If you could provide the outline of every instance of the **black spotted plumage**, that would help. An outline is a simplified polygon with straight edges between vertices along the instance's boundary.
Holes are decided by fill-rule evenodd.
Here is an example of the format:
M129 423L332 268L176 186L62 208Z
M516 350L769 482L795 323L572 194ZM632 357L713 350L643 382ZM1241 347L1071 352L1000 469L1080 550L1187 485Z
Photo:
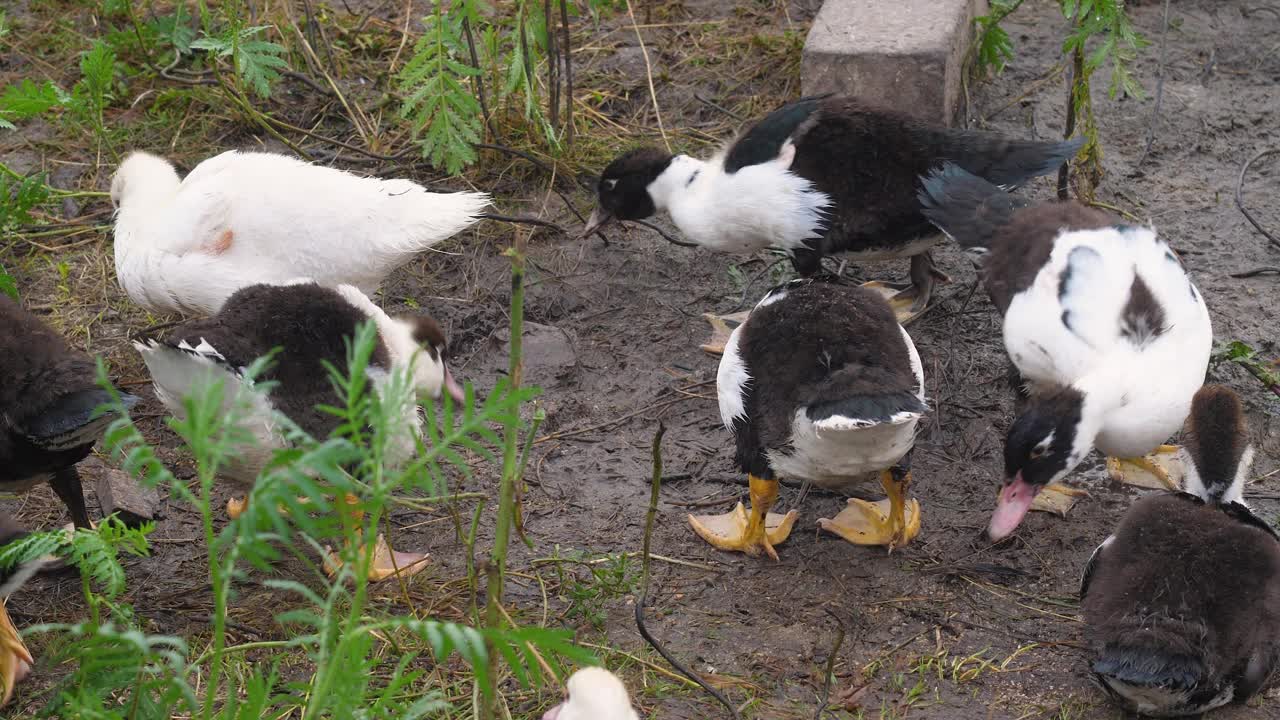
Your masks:
M1146 700L1163 695L1163 707L1133 708L1164 715L1198 713L1226 701L1243 701L1270 682L1280 664L1280 534L1238 500L1249 464L1248 435L1240 399L1226 387L1207 384L1196 393L1187 425L1188 488L1199 494L1170 493L1140 498L1125 515L1114 534L1093 554L1080 585L1086 637L1094 653L1092 668L1106 687L1131 706L1123 691L1140 687Z
M831 200L813 237L793 239L804 244L792 250L795 266L804 276L818 272L823 255L845 251L891 257L924 254L919 242L935 233L921 213L916 196L920 177L950 161L1002 187L1013 188L1036 176L1054 171L1080 148L1082 141L1050 142L1011 139L992 133L939 126L855 97L830 95L805 98L786 104L750 126L726 149L723 170L731 175L749 166L774 161L788 141L795 146L790 172L808 180ZM651 147L622 154L605 169L597 187L599 205L611 217L626 220L650 216L657 208L645 189L672 163L670 154Z
M224 358L221 363L235 373L276 349L270 365L259 379L277 384L271 393L271 404L313 437L326 438L338 424L341 418L317 409L318 405L336 405L339 401L325 362L347 373L347 346L360 324L370 319L333 289L313 284L278 285L255 285L236 291L214 317L189 321L165 333L159 342L174 349L184 344L193 349L205 343ZM369 366L389 371L391 358L382 337L377 339Z
M67 506L77 527L90 526L80 481L74 465L86 457L114 417L109 415L95 417L95 409L111 400L109 393L97 386L95 361L86 354L67 345L63 337L7 296L0 294L0 491L21 492L40 482L48 482ZM136 402L136 397L123 395L126 404Z
M772 449L786 449L790 444L796 411L803 407L810 420L822 420L835 414L881 422L899 412L923 412L926 407L916 394L919 384L912 370L907 346L892 311L881 297L871 291L842 284L825 276L813 279L794 281L775 290L782 298L754 309L738 334L737 353L751 379L742 389L744 415L734 421L737 462L743 471L769 480L776 477L766 454Z

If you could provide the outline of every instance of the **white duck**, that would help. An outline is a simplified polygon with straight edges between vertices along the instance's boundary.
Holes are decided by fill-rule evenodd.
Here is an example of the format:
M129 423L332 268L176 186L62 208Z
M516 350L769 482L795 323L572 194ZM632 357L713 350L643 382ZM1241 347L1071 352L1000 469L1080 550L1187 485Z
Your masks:
M992 301L1004 316L1003 335L1009 358L1032 389L1006 436L1004 485L988 531L993 540L1003 538L1016 528L1039 493L1072 471L1096 447L1111 458L1112 474L1131 482L1124 465L1145 470L1172 489L1179 487L1167 468L1146 453L1174 454L1179 448L1162 444L1184 424L1196 391L1203 385L1212 343L1212 326L1204 300L1171 248L1151 228L1126 225L1113 216L1075 202L1049 203L1030 208L986 181L951 164L924 180L920 197L926 217L982 260L981 276Z
M542 720L640 720L632 707L626 687L618 677L606 669L597 667L586 667L575 672L567 682L566 700L545 713Z
M143 152L131 153L121 164L112 180L111 197L117 211L115 225L115 257L118 280L133 301L153 311L213 315L238 288L261 283L278 283L304 275L327 287L348 283L371 295L389 273L426 249L472 225L490 200L483 192L433 193L410 180L368 178L279 154L230 151L199 163L182 181L169 161Z
M323 440L342 422L317 406L340 403L329 378L325 363L347 372L347 344L361 322L374 320L379 337L366 372L376 391L385 386L394 371L408 370L419 399L438 398L445 391L460 404L466 397L446 366L447 350L445 338L437 323L427 315L393 319L353 286L342 285L332 290L304 280L283 285L256 285L235 292L215 317L191 321L133 343L143 358L153 379L157 398L179 418L184 414L183 399L198 383L224 377L228 388L249 387L243 372L252 362L278 348L272 363L257 380L275 383L269 394L249 397L250 411L241 423L253 440L238 449L238 458L220 467L220 474L242 484L252 484L277 449L287 445L277 414L282 414L313 437ZM423 423L418 404L410 402L402 409L402 433L388 447L388 462L398 464L412 458ZM379 537L370 578L376 580L421 569L426 555L393 553ZM229 392L224 397L224 408L234 408L245 396ZM227 511L234 517L244 510L244 501L231 500Z

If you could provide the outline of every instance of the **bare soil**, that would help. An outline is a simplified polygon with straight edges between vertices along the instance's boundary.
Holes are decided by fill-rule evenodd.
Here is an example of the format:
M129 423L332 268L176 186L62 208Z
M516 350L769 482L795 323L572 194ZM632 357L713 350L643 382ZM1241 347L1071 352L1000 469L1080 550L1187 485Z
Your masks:
M1001 439L1013 406L996 314L960 252L944 247L938 265L952 276L930 311L909 329L922 355L931 407L914 455L914 487L925 517L918 540L890 554L817 533L815 520L839 512L845 498L785 487L779 505L802 516L778 563L717 552L692 535L685 513L726 511L746 493L714 400L717 359L698 350L709 330L699 314L739 310L744 288L727 269L734 262L749 279L775 258L731 258L669 244L645 228L580 241L575 217L548 188L548 178L521 161L493 155L466 179L494 193L505 211L539 213L568 227L568 235L538 230L532 240L527 320L564 331L540 330L528 363L548 415L530 461L524 518L533 549L514 546L512 600L523 620L579 628L584 641L611 646L665 669L633 627L633 592L606 599L603 632L565 613L565 587L543 559L556 552L623 553L640 549L649 489L651 441L659 421L666 423L665 474L654 552L681 562L655 561L649 629L697 671L717 677L747 718L813 718L838 622L846 628L830 693L847 705L835 718L1122 718L1089 680L1075 593L1085 560L1139 492L1109 482L1096 454L1071 479L1091 493L1064 518L1035 513L1011 540L994 547L981 536L1001 477ZM1093 100L1106 158L1099 200L1155 225L1176 246L1210 304L1218 340L1242 339L1274 358L1280 322L1280 286L1274 273L1236 280L1231 274L1280 264L1280 251L1250 226L1232 202L1242 162L1280 141L1280 11L1250 0L1175 0L1162 54L1162 2L1135 3L1130 11L1137 29L1154 42L1132 65L1148 99L1109 99L1105 70L1096 75ZM730 136L735 123L697 95L751 117L798 93L799 48L817 3L690 0L636 10L649 53L663 126L677 148L700 153ZM89 244L51 253L18 240L4 242L5 264L16 269L25 300L92 351L105 354L120 381L146 398L136 410L140 426L182 473L190 474L125 337L153 320L128 307L112 277L108 232L64 240ZM490 223L399 271L381 292L388 311L420 304L442 321L453 343L457 373L486 391L505 370L509 228ZM968 124L1028 137L1061 137L1066 88L1056 74L1066 27L1055 1L1030 0L1006 22L1017 56L1004 74L971 84ZM594 163L638 141L660 142L643 57L625 12L576 31L579 95L593 126L612 139L591 156ZM130 601L151 631L203 638L211 606L197 515L175 501L165 503L151 558L129 561ZM435 565L411 583L411 600L448 617L462 613L463 552L447 513L396 512L397 546L431 551ZM1280 403L1240 368L1224 363L1209 372L1245 397L1258 454L1248 495L1269 522L1280 513ZM60 187L106 186L110 170L89 150L61 147L37 125L0 139L5 161L21 170L44 165ZM611 666L622 667L644 717L720 718L724 711L701 694L617 652L601 651ZM84 612L76 579L46 576L31 583L9 604L19 624L73 620ZM153 133L149 146L190 164L224 149L267 142L228 118L207 136ZM231 615L241 641L283 636L272 616L281 601L255 583L246 583ZM1242 197L1262 225L1280 234L1280 172L1273 155L1250 170ZM51 493L43 489L5 505L32 527L59 525L64 512ZM1227 720L1280 718L1280 694L1215 714ZM9 717L22 717L40 705L40 689L59 669L42 666ZM47 72L47 63L11 54L0 59L0 80ZM435 178L428 167L372 166L344 153L335 164ZM456 489L495 494L496 472L480 467ZM520 695L512 708L516 717L534 717L553 697ZM850 268L859 277L905 276L906 262ZM97 201L68 209L71 218L108 210ZM1037 198L1053 195L1048 180L1021 191ZM589 196L561 178L581 211ZM761 277L744 295L753 302L771 281ZM1163 53L1162 108L1152 118ZM374 15L394 26L400 12L388 6ZM51 264L68 262L68 280L59 282ZM127 123L143 110L133 107L113 119ZM389 589L382 602L402 601Z

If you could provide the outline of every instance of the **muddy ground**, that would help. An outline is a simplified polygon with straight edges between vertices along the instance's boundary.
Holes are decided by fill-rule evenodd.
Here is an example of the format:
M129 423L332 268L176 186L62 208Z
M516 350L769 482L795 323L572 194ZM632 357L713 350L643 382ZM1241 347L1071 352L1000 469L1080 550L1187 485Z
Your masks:
M678 562L655 562L650 630L698 671L716 675L747 718L812 718L838 621L848 630L837 657L832 695L846 701L834 718L1120 718L1089 681L1075 594L1084 561L1140 491L1110 483L1096 454L1070 480L1091 493L1065 519L1035 513L1012 540L995 547L981 537L1001 473L1001 438L1013 408L996 315L958 251L942 248L938 265L952 275L932 310L909 328L922 355L931 407L914 454L914 489L924 509L924 530L915 542L890 554L817 533L815 520L839 512L843 497L785 488L778 506L799 509L801 518L778 563L720 553L699 542L685 522L686 512L721 512L746 495L714 398L716 359L698 350L708 333L700 313L736 310L748 279L774 258L732 258L675 246L642 228L610 233L610 243L576 239L574 215L547 189L547 178L516 162L493 158L468 179L495 194L504 210L539 213L571 228L568 236L539 230L532 239L527 320L564 331L543 330L528 361L548 414L531 461L524 519L535 550L514 545L513 568L548 581L549 600L531 579L513 579L514 603L527 622L564 615L567 589L539 559L560 553L617 554L640 549L649 490L650 443L659 419L666 424L665 475L654 551ZM1097 199L1157 225L1182 256L1210 304L1218 340L1244 340L1273 358L1280 325L1280 290L1275 273L1234 280L1230 274L1280 264L1280 252L1248 224L1232 201L1241 164L1280 139L1280 11L1254 1L1174 0L1161 52L1162 3L1145 2L1130 9L1136 28L1154 42L1132 65L1148 99L1112 100L1102 71L1093 90L1107 173ZM729 0L692 0L658 7L642 20L664 126L679 148L698 153L730 135L734 123L695 94L750 117L798 93L798 49L818 3L771 4ZM485 391L504 370L509 228L490 225L403 269L384 288L381 301L390 311L416 302L439 318L452 338L457 372ZM70 262L70 293L59 294L44 262L15 263L27 303L53 315L79 343L108 356L119 380L146 398L137 409L140 426L179 470L187 469L125 337L147 319L128 309L111 277L110 240L104 232L90 244L52 258ZM1017 53L1006 73L974 84L964 121L1023 137L1061 136L1065 86L1053 77L1065 26L1054 1L1030 0L1006 22ZM211 608L196 514L166 501L151 558L128 562L129 596L151 631L201 637ZM579 91L608 124L617 149L658 138L641 54L624 13L578 33ZM1244 395L1258 452L1250 494L1268 522L1280 513L1280 404L1239 367L1222 364L1209 372ZM413 597L456 613L462 550L444 513L397 512L398 544L433 552L435 567L413 581ZM603 652L610 665L621 666L646 718L722 717L706 697L616 652ZM87 153L55 147L34 128L22 139L0 138L7 163L56 168L55 181L105 188L110 173L61 163L94 161ZM603 632L574 616L561 620L589 642L608 645L665 668L639 637L632 622L633 593L604 594ZM77 580L38 578L10 603L20 624L71 620L83 612ZM1273 156L1250 171L1243 196L1260 223L1280 233L1280 172ZM232 613L242 639L279 637L268 591L249 583ZM153 146L190 164L221 149L262 143L248 128L232 126L225 134ZM62 522L63 509L42 489L6 505L37 528ZM1231 720L1280 717L1280 694L1216 714ZM854 277L905 276L906 261L849 268ZM497 474L482 467L456 489L494 494ZM1149 154L1145 155L1162 53L1165 81ZM39 677L8 715L17 718L39 705ZM551 700L551 693L514 704L515 717L533 716ZM0 77L9 82L34 68L10 58ZM43 250L7 241L5 256L40 257ZM1051 185L1043 180L1023 193L1049 198ZM754 300L769 283L761 278L745 294ZM426 167L397 170L434 179ZM588 196L576 190L574 204L587 209ZM102 212L101 201L75 212Z

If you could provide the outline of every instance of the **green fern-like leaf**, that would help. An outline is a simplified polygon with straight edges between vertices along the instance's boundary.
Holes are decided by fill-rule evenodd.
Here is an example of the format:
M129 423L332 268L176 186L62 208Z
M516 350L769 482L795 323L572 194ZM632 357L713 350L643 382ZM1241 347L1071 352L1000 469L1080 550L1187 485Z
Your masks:
M280 72L289 66L282 56L286 49L277 43L257 38L270 26L254 26L238 30L232 29L220 36L207 36L190 43L191 48L211 51L216 57L231 57L238 75L242 82L250 87L259 97L266 99L270 97L272 87L279 78Z
M399 90L404 96L400 115L409 121L422 149L423 157L450 173L459 173L462 168L475 162L477 157L473 146L481 141L481 112L479 103L465 83L468 77L478 75L480 71L463 61L465 49L461 27L461 13L446 15L442 10L424 19L425 32L415 45L414 55L398 75Z
M19 181L11 181L7 175L0 175L0 231L7 230L34 223L32 211L47 201L51 195L43 173L38 173L24 178Z
M12 121L19 121L37 116L51 109L65 104L67 96L57 85L50 81L39 84L28 78L18 83L8 86L0 96L0 127L15 129Z

